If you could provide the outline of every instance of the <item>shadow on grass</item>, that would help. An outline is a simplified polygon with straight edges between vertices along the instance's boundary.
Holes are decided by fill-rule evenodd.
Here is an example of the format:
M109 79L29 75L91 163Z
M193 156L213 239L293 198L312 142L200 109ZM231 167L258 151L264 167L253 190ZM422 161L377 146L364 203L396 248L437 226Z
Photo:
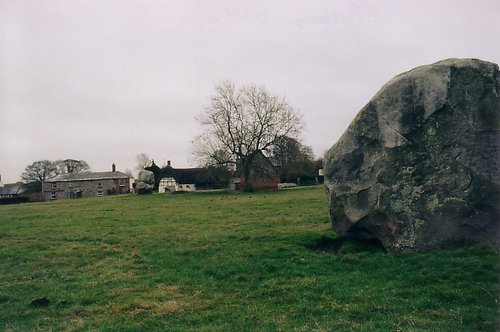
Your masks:
M350 239L339 237L334 238L326 236L321 236L320 238L307 246L308 249L314 251L319 251L325 253L343 255L341 254L358 253L374 253L387 252L377 239L363 240Z

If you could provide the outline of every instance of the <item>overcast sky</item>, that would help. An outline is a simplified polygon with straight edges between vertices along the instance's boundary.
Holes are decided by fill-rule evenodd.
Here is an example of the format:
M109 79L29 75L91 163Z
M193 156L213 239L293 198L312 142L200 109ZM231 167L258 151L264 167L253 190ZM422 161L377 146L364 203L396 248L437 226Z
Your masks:
M0 173L5 183L18 181L25 167L36 160L79 159L86 160L95 171L108 171L115 162L119 171L134 170L136 154L147 153L160 165L170 159L174 167L196 166L191 161L191 141L200 130L194 117L203 111L217 84L228 79L239 85L256 84L275 94L285 96L291 105L303 112L306 128L302 139L320 157L340 136L357 113L382 86L394 76L413 67L451 57L471 57L500 63L500 0L373 1L325 0L208 1L204 0L0 0Z

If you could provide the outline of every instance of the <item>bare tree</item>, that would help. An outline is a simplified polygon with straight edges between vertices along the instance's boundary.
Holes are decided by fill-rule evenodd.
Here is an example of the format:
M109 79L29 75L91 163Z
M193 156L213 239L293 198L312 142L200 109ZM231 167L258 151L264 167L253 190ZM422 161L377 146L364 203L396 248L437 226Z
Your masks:
M295 139L287 137L282 137L273 149L272 153L274 157L278 159L281 164L292 163L299 161L308 160L312 162L314 159L314 155L313 151L311 147L304 144Z
M54 163L57 169L57 173L59 174L74 173L80 173L88 171L91 169L87 162L86 162L82 160L67 159L65 160L59 160L55 162Z
M129 176L129 177L133 179L134 177L132 171L130 169L126 169L124 172L125 174Z
M313 151L311 147L303 144L295 139L283 136L273 149L272 155L279 163L281 165L280 170L280 177L282 182L295 182L299 178L316 177L316 166Z
M57 169L55 163L48 160L43 160L41 161L37 161L33 163L25 168L25 172L21 174L22 179L27 183L31 183L36 182L41 183L49 179L54 177L58 174Z
M247 86L237 90L232 82L226 81L216 87L216 94L210 98L210 102L204 113L198 120L204 129L203 133L193 141L195 155L206 165L222 165L235 167L240 171L245 183L245 190L252 190L252 185L250 175L255 158L259 153L267 157L282 137L297 138L302 130L302 118L299 112L290 106L287 101L283 98L269 94L263 87Z
M148 155L144 153L140 153L140 154L136 156L136 159L137 165L136 169L140 171L141 170L145 169L147 167L151 166L152 162L152 160Z

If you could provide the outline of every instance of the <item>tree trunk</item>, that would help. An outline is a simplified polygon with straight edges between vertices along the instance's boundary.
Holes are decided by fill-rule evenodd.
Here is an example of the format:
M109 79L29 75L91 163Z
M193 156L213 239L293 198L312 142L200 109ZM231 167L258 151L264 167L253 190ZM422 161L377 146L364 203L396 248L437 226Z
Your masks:
M244 162L242 166L243 168L243 183L244 181L243 191L248 192L252 192L253 190L253 184L251 178L251 163L247 162Z
M241 172L243 182L243 186L242 190L246 192L251 192L254 190L252 181L251 176L252 162L253 158L251 156L247 156L247 157L241 159L241 168L242 174Z

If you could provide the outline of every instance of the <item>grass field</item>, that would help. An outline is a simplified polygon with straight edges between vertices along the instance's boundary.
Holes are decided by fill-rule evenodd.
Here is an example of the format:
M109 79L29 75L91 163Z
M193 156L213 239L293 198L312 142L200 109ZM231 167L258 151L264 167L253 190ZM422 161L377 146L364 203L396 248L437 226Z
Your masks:
M374 245L343 241L331 231L326 200L322 186L247 194L230 192L201 192L178 195L120 196L5 206L0 206L0 331L89 331L352 331L495 331L499 329L499 254L491 249L472 247L422 254L389 254Z

